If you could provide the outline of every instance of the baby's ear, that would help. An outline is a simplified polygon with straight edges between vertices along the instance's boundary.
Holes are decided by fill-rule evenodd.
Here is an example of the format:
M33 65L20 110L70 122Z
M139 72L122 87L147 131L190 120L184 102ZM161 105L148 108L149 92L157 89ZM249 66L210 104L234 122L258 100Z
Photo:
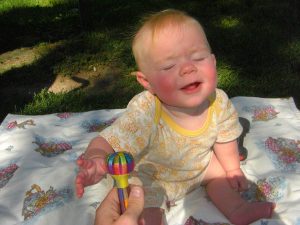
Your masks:
M212 54L213 60L213 61L215 65L215 67L217 63L216 58L214 54Z
M136 71L135 73L137 81L147 90L153 94L155 93L153 91L151 85L148 80L146 76L140 71Z

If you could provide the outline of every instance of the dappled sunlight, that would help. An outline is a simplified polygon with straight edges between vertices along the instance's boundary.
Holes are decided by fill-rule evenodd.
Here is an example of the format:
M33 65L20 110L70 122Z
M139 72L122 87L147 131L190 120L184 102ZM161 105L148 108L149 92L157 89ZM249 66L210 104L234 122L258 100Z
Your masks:
M230 65L223 62L219 62L218 65L218 86L222 87L224 89L230 90L230 88L240 85L239 71L238 70L231 67Z
M225 29L229 29L237 27L241 25L241 22L239 18L237 18L230 16L220 17L216 22L215 20L214 24L217 28L218 27Z
M47 88L51 85L55 78L56 74L53 74L53 64L60 60L61 56L60 51L65 48L66 42L62 41L52 43L42 43L33 47L24 48L19 48L15 50L4 53L0 56L0 94L2 97L3 110L0 110L0 117L5 116L7 112L11 112L19 110L26 104L32 100L34 95L40 92L42 89Z
M283 46L279 49L278 53L283 55L285 57L290 60L298 61L299 67L300 65L300 58L299 60L300 52L300 39L296 39L286 43L287 44Z
M131 97L142 90L130 72L137 70L131 51L130 40L140 16L166 8L174 8L186 11L197 18L203 24L211 46L218 62L219 87L225 90L229 96L246 95L252 95L268 97L291 96L299 103L299 62L300 51L299 30L299 16L296 11L298 3L290 1L285 2L261 1L220 0L214 1L205 0L197 1L160 1L56 0L5 0L0 3L0 21L1 27L0 50L0 94L3 98L0 113L0 119L9 112L24 112L24 106L30 104L31 109L25 113L48 113L68 110L77 111L101 108L124 107ZM45 103L43 110L38 110L42 106L34 99L39 95L43 96ZM56 100L56 98L69 99L64 102Z
M34 47L41 43L52 43L61 40L68 39L70 35L72 35L80 33L80 15L77 0L44 0L46 1L38 0L27 0L23 1L17 0L6 0L4 4L0 3L0 22L1 26L0 53L4 53L8 51L12 51L23 47Z
M0 13L7 12L18 7L18 8L23 7L51 7L60 4L72 3L76 3L78 1L76 0L29 0L25 1L15 0L4 0L6 1L1 1L0 8Z

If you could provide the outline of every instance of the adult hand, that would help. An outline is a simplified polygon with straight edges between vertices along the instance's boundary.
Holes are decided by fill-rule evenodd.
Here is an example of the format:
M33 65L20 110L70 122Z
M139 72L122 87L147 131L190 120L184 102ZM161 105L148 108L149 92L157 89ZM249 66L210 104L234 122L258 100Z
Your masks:
M139 218L143 210L144 206L144 193L142 187L138 186L131 186L131 190L130 190L128 202L128 206L124 213L121 216L119 200L118 198L117 189L113 188L102 202L96 211L95 221L94 225L138 225Z

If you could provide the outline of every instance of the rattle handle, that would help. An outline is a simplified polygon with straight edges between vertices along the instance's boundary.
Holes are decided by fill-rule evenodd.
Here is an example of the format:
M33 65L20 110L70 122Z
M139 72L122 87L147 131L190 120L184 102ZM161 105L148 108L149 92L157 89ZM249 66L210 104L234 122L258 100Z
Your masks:
M118 194L120 205L121 214L123 214L128 206L128 192L127 188L117 188L118 192Z

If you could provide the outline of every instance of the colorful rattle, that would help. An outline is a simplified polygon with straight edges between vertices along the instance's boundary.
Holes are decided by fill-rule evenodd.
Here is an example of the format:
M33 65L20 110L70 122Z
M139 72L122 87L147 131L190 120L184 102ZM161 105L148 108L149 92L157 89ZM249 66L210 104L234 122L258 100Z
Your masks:
M125 211L128 205L128 194L127 187L129 186L128 181L128 176L131 171L133 171L134 167L134 162L133 157L130 153L126 152L116 152L107 156L107 166L109 174L111 174L115 181L117 187L120 204L121 212L122 213Z

